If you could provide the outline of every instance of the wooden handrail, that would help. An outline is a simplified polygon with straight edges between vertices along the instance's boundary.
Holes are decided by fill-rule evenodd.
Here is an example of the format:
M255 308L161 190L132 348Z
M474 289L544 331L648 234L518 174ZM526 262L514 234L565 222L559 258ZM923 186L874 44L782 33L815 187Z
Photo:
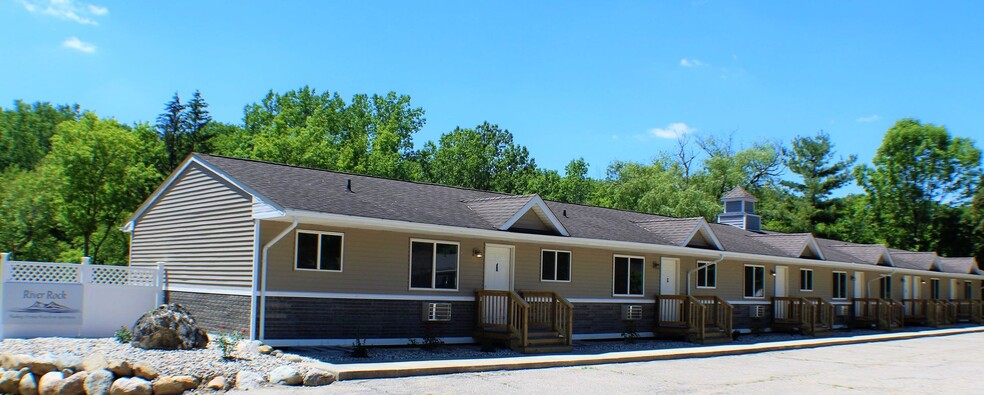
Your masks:
M489 290L480 290L476 292L477 315L478 327L482 329L501 329L506 330L520 341L523 346L529 346L529 317L531 305L513 291Z
M814 328L819 327L828 329L832 328L834 320L834 305L820 297L807 297L809 298L804 298L807 302L815 306L814 322Z
M563 337L567 345L572 345L573 325L573 304L555 292L545 291L523 291L522 298L530 304L530 325L539 326L548 326Z
M705 307L706 320L706 324L719 328L725 333L731 334L733 327L733 306L717 296L709 295L697 295L692 298Z

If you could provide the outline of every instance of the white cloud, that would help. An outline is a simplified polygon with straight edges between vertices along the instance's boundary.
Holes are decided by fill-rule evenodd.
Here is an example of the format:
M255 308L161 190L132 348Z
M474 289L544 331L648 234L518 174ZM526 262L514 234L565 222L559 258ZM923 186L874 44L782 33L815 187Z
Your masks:
M26 11L33 13L39 13L82 24L97 26L99 24L94 18L100 16L104 16L109 12L108 8L91 4L80 2L73 0L23 0L22 3Z
M863 123L868 123L876 121L881 119L880 115L874 114L873 115L865 116L860 117L856 119L856 122Z
M649 134L656 137L668 139L675 139L682 136L696 132L697 129L691 127L682 122L670 123L666 128L656 128L649 130Z
M66 48L73 49L81 52L88 53L93 53L96 51L96 47L94 44L82 41L76 37L71 37L62 42L62 46Z
M693 59L681 58L679 65L683 67L699 67L706 66L709 65L697 59Z

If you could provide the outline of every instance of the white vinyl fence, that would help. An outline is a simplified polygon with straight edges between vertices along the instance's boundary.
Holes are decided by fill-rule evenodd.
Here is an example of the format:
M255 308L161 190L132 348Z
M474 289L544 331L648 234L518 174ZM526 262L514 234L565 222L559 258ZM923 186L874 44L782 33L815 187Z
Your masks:
M130 328L141 315L157 306L161 301L163 282L163 268L138 268L118 266L90 265L86 257L81 264L15 261L9 260L9 254L0 254L0 338L25 338L47 336L78 337L109 337L122 326Z

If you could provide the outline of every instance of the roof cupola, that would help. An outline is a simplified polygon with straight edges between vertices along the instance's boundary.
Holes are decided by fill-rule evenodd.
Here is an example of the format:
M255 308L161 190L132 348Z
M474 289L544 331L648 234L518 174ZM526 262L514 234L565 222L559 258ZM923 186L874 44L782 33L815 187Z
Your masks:
M724 212L718 216L718 223L734 226L743 229L756 232L760 231L760 216L755 213L755 204L758 200L741 186L737 186L720 198L724 205Z

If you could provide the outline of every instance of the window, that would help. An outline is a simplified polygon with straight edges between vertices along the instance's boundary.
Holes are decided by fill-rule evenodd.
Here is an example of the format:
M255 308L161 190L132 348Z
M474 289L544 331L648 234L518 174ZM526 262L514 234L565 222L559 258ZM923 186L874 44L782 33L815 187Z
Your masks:
M744 297L749 298L764 298L764 266L753 266L747 265L743 268L745 269L744 278Z
M814 284L813 277L814 273L812 269L800 269L800 291L813 291L813 282Z
M965 281L964 284L964 299L969 300L973 299L973 293L972 282L970 281Z
M619 296L640 296L644 295L644 258L640 257L622 256L614 256L613 294Z
M755 203L750 201L746 201L744 205L744 212L747 213L754 213L754 207Z
M567 251L541 250L541 281L550 281L571 282L571 252Z
M883 276L879 279L880 287L880 298L885 299L892 299L892 277L888 276Z
M930 295L931 299L937 300L940 299L940 279L939 279L934 278L930 280Z
M833 272L833 299L847 299L847 272Z
M458 258L459 244L451 242L444 242L412 240L410 255L410 288L417 289L436 289L457 290Z
M741 201L729 201L725 203L726 207L726 212L740 212L742 206Z
M296 235L295 258L295 270L342 271L343 241L343 234L336 233L309 231L297 231Z
M716 288L716 264L698 261L697 282L697 288Z

